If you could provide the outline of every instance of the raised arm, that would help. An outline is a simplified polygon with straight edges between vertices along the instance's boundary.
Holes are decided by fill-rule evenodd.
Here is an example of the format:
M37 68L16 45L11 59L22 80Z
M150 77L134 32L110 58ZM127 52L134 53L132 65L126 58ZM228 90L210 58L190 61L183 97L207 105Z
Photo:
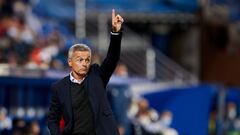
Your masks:
M122 34L121 30L122 28L122 24L124 21L122 17L118 14L116 15L114 8L112 11L112 30L111 34L110 43L107 54L106 58L105 58L100 67L100 75L103 81L105 86L106 86L109 80L117 65L118 61L120 57L121 43Z

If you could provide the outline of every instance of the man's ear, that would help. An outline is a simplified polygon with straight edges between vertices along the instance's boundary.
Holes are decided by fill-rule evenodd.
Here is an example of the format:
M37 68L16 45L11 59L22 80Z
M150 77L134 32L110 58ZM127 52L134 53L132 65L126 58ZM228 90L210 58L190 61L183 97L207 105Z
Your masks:
M68 58L68 64L71 68L72 66L72 59L70 58Z

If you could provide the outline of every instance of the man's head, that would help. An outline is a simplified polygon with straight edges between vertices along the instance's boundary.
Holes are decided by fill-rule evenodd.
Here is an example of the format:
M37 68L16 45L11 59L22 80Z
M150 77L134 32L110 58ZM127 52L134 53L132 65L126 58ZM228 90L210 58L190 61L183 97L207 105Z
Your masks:
M119 63L116 68L114 74L117 76L123 77L127 77L128 75L128 71L127 66L123 63Z
M138 101L138 105L139 111L146 112L144 111L148 111L149 107L149 102L145 99L143 98Z
M72 68L73 76L78 78L75 79L81 79L86 75L89 70L90 65L91 61L91 50L87 45L83 44L75 44L69 49L68 54L68 63L71 68Z

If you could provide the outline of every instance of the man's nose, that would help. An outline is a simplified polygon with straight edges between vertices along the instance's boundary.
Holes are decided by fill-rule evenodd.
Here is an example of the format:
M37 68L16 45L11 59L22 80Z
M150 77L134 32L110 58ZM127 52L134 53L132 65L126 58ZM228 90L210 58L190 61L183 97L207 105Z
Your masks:
M87 67L87 62L83 61L82 66Z

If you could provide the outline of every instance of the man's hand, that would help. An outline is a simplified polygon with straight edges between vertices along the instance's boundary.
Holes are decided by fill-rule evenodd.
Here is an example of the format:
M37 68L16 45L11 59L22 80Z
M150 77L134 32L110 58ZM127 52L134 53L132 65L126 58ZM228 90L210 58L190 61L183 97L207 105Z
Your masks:
M121 28L121 26L124 21L123 19L119 14L115 15L115 11L113 8L112 13L112 32L119 32Z

